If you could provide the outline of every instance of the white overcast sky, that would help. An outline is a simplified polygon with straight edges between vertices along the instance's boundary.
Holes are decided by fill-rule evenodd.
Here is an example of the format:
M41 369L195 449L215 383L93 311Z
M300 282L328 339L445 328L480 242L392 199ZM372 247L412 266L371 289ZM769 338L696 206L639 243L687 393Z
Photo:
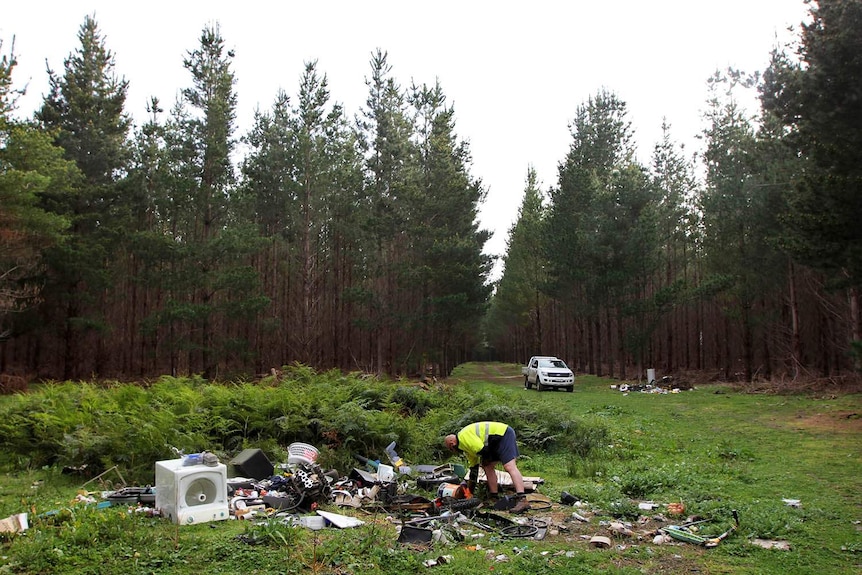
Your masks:
M16 89L28 84L28 95L19 101L19 115L30 116L47 90L46 64L61 74L64 58L79 47L77 33L86 15L94 15L109 48L115 55L116 73L130 82L126 111L140 124L150 97L157 96L167 110L176 100L178 91L192 83L181 62L188 51L196 49L202 28L217 23L228 48L235 49L234 70L237 80L239 135L250 127L255 108L269 109L279 88L295 96L305 61L318 60L318 71L328 76L332 100L343 104L351 117L365 105L371 53L379 48L387 52L393 75L403 87L438 81L455 109L457 136L470 142L473 159L471 174L483 182L488 196L480 211L481 225L495 233L485 252L503 254L508 230L517 215L529 165L536 168L543 190L556 184L558 166L572 142L568 126L578 107L604 87L626 101L642 160L647 163L665 117L670 124L672 137L694 152L708 93L705 80L717 70L732 67L748 72L763 70L776 43L797 38L799 23L808 17L804 0L616 0L450 1L257 1L69 0L57 2L17 0L4 7L0 23L3 55L9 52L14 37L18 62L13 78Z

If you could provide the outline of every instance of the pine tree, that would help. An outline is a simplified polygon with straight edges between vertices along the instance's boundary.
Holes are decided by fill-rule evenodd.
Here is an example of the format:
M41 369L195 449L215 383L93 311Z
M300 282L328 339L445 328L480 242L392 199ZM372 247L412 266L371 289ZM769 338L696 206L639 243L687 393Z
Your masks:
M631 273L620 268L628 263L622 259L629 239L620 234L617 223L635 226L640 214L624 213L635 205L628 205L629 195L637 193L641 169L634 165L633 135L625 103L609 91L601 91L578 109L571 127L572 143L565 160L560 164L558 187L551 189L548 228L555 232L547 235L546 250L556 297L584 322L587 344L588 370L597 375L603 375L603 365L613 365L613 334L608 315L628 297L623 279ZM621 216L634 218L620 220Z
M50 270L45 309L52 319L47 323L62 326L63 352L63 377L69 379L81 373L86 358L93 357L95 362L86 370L99 372L106 361L104 343L108 328L104 315L107 304L104 296L111 288L119 269L113 266L118 240L124 232L125 216L124 198L119 195L117 180L127 169L128 151L126 143L130 122L124 111L128 83L114 74L114 55L108 50L94 18L88 16L78 31L80 47L64 61L64 73L61 77L49 70L49 92L35 117L56 135L55 143L65 150L65 158L75 162L84 178L77 190L70 189L50 198L50 209L71 221L69 241L48 251L47 259ZM95 341L83 337L95 334ZM96 349L84 349L85 344Z
M770 188L765 182L752 120L738 104L736 93L739 88L750 84L750 79L731 69L726 75L718 73L712 79L713 95L708 113L710 124L705 133L707 144L705 159L707 164L706 187L699 201L699 207L703 214L705 264L711 277L703 278L706 282L722 287L720 300L726 319L738 326L742 348L737 352L729 347L730 333L724 336L725 347L721 352L724 364L725 377L730 377L734 367L732 362L737 353L741 355L744 376L749 382L754 374L754 346L763 327L763 309L760 303L782 285L783 259L769 240L777 234L776 208L771 202ZM727 91L723 95L718 91L726 85Z
M654 148L650 175L653 188L659 196L656 211L657 232L662 251L663 269L659 269L652 289L653 307L658 317L671 314L664 330L664 341L659 343L659 349L663 345L665 358L658 358L659 364L669 371L676 366L691 367L691 345L698 340L691 331L689 323L689 308L683 305L690 299L694 278L690 276L696 250L694 240L696 228L693 224L696 215L691 205L697 188L697 184L692 163L684 157L684 149L671 139L670 126L665 122L662 127L662 139ZM680 353L676 348L680 346L684 347Z
M811 3L811 22L803 25L797 60L782 52L775 53L760 97L765 110L781 119L787 129L785 140L805 164L791 196L785 245L798 261L828 274L830 288L847 290L849 305L848 320L851 345L855 352L857 369L862 363L862 316L859 310L859 293L862 286L862 236L858 223L862 217L862 89L859 80L862 75L862 3L857 0L822 0Z
M341 106L330 103L326 76L318 75L316 63L307 63L301 81L296 107L290 107L290 98L284 93L278 94L270 112L256 114L255 125L245 140L252 150L243 163L242 194L253 219L271 243L262 270L275 315L282 318L276 343L278 366L295 360L314 365L338 365L338 347L349 344L351 320L343 315L344 291L349 289L355 262L361 259L357 222L362 216L362 178L355 141Z
M527 172L523 196L516 221L508 231L502 274L492 301L489 324L489 337L494 341L506 342L510 333L521 332L521 341L512 342L519 350L519 355L526 356L531 355L528 350L542 350L543 315L547 309L547 264L542 245L544 233L543 222L546 209L535 168L530 166Z
M353 297L365 304L366 313L364 323L370 331L370 342L374 346L375 366L378 373L395 373L400 368L396 350L400 328L399 316L413 305L412 298L400 290L397 281L399 273L410 268L405 251L406 243L405 229L408 219L407 207L411 196L415 196L419 180L416 145L410 140L414 133L414 126L408 115L403 91L392 76L387 54L377 49L371 59L371 78L366 80L369 90L369 95L359 123L360 141L365 151L370 209L366 225L374 245L368 256L369 267L366 284L362 290L355 291Z
M411 250L403 289L412 290L418 304L413 315L414 333L420 333L417 354L422 358L434 359L446 375L466 354L465 347L479 343L475 328L484 313L490 289L486 284L491 259L481 253L489 233L479 229L477 222L478 208L485 195L480 183L470 176L469 167L471 161L468 144L459 140L455 132L454 108L447 104L441 85L414 87L410 100L417 112L420 179L414 193L406 197L407 229ZM419 364L419 373L425 375L426 360Z
M31 124L14 120L11 115L16 105L16 94L12 89L12 76L16 61L13 44L11 51L0 58L0 341L11 339L27 329L22 316L36 306L40 298L43 263L42 250L62 243L69 220L43 209L41 197L45 194L62 190L80 176L73 163L63 159L63 150L53 145L53 137Z
M187 353L189 370L212 379L231 356L244 357L248 352L247 342L233 332L237 321L255 315L267 302L258 292L258 277L248 258L260 248L258 234L239 218L231 196L236 184L232 160L236 107L235 80L231 67L232 51L227 49L216 24L203 29L196 49L189 52L183 63L192 76L192 85L182 91L182 100L175 106L165 131L166 146L170 153L170 227L165 229L174 243L164 281L170 295L154 319L169 329L173 370L179 367L179 350Z

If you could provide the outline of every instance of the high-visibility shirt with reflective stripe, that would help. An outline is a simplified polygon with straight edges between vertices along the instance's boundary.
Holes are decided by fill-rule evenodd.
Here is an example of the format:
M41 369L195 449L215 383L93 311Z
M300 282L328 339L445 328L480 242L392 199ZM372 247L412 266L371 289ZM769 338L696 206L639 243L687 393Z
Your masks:
M479 452L488 444L488 440L491 435L503 435L509 427L507 424L498 422L478 422L466 426L457 434L458 442L458 447L467 457L470 466L478 465L480 462Z

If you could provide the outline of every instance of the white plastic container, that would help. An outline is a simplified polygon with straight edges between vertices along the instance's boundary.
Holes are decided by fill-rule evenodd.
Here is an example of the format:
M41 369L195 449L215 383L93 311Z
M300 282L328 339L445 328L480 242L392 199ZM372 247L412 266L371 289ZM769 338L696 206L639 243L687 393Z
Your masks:
M305 464L310 465L315 463L320 451L315 447L306 443L296 442L288 445L288 464Z
M383 464L382 463L378 465L377 476L378 480L383 483L390 482L394 479L394 469L392 466Z

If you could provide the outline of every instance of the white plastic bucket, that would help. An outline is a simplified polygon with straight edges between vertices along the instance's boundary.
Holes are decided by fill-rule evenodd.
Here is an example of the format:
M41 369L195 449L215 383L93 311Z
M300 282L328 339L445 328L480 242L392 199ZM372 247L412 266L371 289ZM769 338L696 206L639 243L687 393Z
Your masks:
M319 450L313 446L305 443L297 442L288 445L288 464L313 464L316 460L319 454Z

